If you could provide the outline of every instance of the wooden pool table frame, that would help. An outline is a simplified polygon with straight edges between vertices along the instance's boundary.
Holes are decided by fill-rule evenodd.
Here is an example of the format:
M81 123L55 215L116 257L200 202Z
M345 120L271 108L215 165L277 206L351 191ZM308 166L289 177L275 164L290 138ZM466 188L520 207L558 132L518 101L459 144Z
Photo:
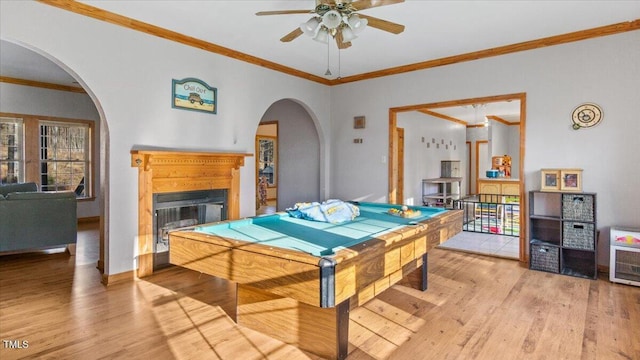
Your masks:
M422 290L426 290L427 251L462 231L462 210L450 210L413 225L406 225L348 248L336 251L334 255L322 258L298 251L275 247L186 230L170 232L170 263L232 281L237 283L237 303L236 322L312 353L328 358L344 359L348 352L349 310L365 303L421 266L423 275Z

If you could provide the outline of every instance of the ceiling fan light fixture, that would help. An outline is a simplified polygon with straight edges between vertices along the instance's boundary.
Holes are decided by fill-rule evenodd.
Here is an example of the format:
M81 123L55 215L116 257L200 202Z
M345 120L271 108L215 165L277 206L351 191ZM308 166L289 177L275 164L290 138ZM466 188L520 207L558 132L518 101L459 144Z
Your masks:
M362 19L356 14L352 14L348 19L348 24L355 34L359 33L365 29L368 23L368 19Z
M316 17L313 17L306 22L301 24L300 28L303 32L309 36L314 36L321 22L320 18Z
M325 13L322 17L322 24L328 28L329 29L336 29L342 22L342 17L341 15L338 11L334 10L330 10Z
M326 43L328 43L329 35L329 33L327 29L323 27L321 27L313 39L319 42Z
M356 39L357 37L354 32L351 28L345 26L341 29L342 35L342 42L345 43L349 42L352 40Z

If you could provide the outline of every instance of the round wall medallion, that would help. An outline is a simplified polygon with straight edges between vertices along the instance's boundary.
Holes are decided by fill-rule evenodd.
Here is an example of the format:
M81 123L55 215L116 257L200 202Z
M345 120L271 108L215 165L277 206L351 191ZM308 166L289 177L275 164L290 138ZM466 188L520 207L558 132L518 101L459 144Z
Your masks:
M603 112L601 108L597 105L593 103L585 103L580 105L573 110L572 115L573 129L587 128L592 127L596 125L602 120L603 116Z

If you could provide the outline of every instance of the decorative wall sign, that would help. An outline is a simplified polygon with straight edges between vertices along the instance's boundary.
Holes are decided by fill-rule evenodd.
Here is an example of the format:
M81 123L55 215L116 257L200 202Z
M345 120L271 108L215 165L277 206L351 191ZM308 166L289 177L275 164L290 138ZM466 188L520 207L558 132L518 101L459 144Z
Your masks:
M583 128L588 128L596 125L602 120L603 116L603 112L601 108L597 105L593 103L584 103L574 109L572 113L572 123L573 121L572 129L577 130Z
M211 87L201 80L194 78L187 78L180 80L172 79L172 108L177 108L216 114L217 112L217 89Z

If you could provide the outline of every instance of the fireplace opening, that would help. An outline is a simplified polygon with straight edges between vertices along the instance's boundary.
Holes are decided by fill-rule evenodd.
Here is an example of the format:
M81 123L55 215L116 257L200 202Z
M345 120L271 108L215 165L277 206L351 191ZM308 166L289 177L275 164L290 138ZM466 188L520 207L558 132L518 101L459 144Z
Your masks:
M169 266L169 231L177 229L207 223L219 221L227 219L227 189L217 189L215 190L204 190L157 194L153 194L153 201L154 221L153 225L154 233L154 247L153 251L154 261L154 270Z

